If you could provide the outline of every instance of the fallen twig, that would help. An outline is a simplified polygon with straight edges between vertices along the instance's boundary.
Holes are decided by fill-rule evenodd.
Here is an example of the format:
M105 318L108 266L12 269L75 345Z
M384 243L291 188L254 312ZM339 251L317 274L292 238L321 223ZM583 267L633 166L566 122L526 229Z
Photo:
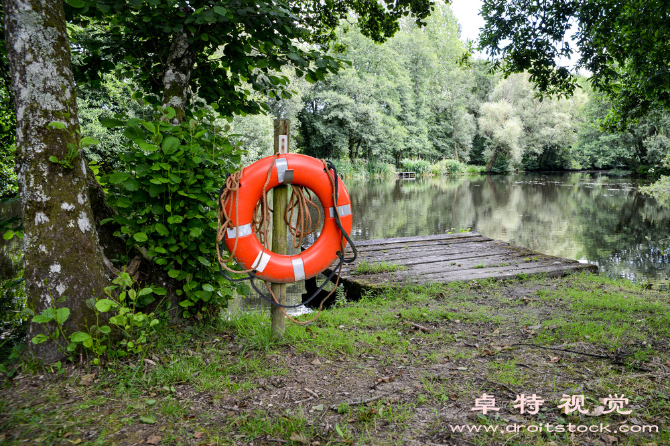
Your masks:
M319 397L319 395L315 392L307 388L304 388L305 391L312 395L316 398L318 399Z
M235 406L233 406L219 405L218 407L222 409L224 409L232 411L238 411L240 410L239 407Z
M493 381L483 378L478 377L475 379L478 379L489 383L492 384L503 387L511 393L513 394L517 394L519 392L517 392L506 385L498 382Z
M577 354L593 357L604 359L615 359L615 357L613 356L601 355L565 349L553 348L536 345L532 344L522 343L516 343L511 345L513 346L518 345L523 346L527 346L542 349L554 351L559 351Z
M406 320L405 323L421 331L429 334L431 331L430 329L422 326L418 324Z
M314 399L314 398L315 397L311 396L307 398L302 400L297 401L293 402L296 404L300 404L307 401Z
M349 406L353 406L365 404L378 400L384 397L384 395L379 395L374 397L363 400L357 401L345 401L339 404L346 404ZM330 407L333 410L337 410L339 406L340 405L334 405Z

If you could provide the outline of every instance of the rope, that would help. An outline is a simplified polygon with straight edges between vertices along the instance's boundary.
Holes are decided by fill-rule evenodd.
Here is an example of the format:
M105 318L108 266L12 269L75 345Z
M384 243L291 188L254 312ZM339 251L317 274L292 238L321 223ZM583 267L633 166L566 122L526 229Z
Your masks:
M342 226L337 205L338 199L338 178L336 167L329 161L322 160L324 168L332 187L335 219L342 236L340 240L339 262L330 275L307 300L296 305L288 305L280 304L267 282L263 282L270 293L271 299L259 290L254 283L256 265L247 270L235 270L225 265L233 259L238 245L238 237L236 233L235 242L228 258L224 259L221 255L219 247L233 221L226 210L234 205L235 216L239 215L239 192L242 173L241 170L227 177L225 186L221 188L218 199L219 208L216 247L220 273L225 278L233 282L249 281L259 296L273 305L278 306L286 318L299 325L306 325L317 319L321 314L323 305L336 289L339 284L343 263L351 263L357 258L357 251L351 239ZM284 216L289 231L293 236L293 248L301 247L304 237L314 233L321 223L321 212L312 198L312 192L307 188L297 185L292 185L292 194ZM276 160L280 154L275 154L268 171L261 198L255 208L252 223L252 229L263 246L262 254L268 249L269 233L269 224L272 216L267 197L267 189ZM317 315L308 321L298 321L287 314L284 308L295 308L307 304L316 297L333 277L337 270L337 277L334 288L321 300ZM344 238L350 245L354 253L354 258L344 259ZM223 269L235 274L248 274L248 277L236 279L227 275ZM316 223L312 224L310 207L316 210L318 215ZM292 223L295 215L296 225ZM330 169L334 170L332 175Z

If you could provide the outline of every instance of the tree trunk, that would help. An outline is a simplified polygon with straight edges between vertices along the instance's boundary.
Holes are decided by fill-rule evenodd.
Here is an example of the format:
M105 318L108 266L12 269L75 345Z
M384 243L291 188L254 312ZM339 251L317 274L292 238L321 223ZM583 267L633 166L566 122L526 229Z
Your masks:
M62 160L68 158L68 144L78 145L80 136L69 43L62 0L4 0L6 44L17 116L17 154L16 158L20 199L22 203L24 228L24 251L27 306L39 314L44 309L53 305L53 301L65 295L66 301L58 306L70 308L71 314L65 325L66 334L81 330L95 322L95 316L84 302L94 296L101 297L108 280L88 195L86 163L79 153L71 159L72 169L50 161L50 155ZM63 356L52 341L36 345L29 342L29 347L37 357L47 362L53 362ZM32 323L29 328L29 338L46 331L44 326ZM47 129L47 124L53 121L62 122L67 127L61 130Z
M498 149L495 149L493 154L486 167L486 171L489 172L490 172L495 161L497 157L498 153Z
M452 138L454 143L454 147L455 157L456 161L459 162L459 158L457 149L456 132L456 118L453 105L452 105L451 109L452 119Z
M192 45L188 41L188 36L185 32L180 34L176 35L170 47L168 58L166 62L166 70L163 79L163 105L172 107L176 110L176 115L173 119L173 124L177 124L184 119L188 95L188 88L195 60L195 56Z

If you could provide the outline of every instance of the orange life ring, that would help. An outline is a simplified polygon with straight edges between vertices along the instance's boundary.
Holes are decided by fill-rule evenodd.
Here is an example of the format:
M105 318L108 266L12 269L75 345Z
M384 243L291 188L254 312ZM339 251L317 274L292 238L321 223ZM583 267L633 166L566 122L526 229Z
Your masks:
M231 221L224 238L228 250L232 253L237 237L237 246L234 253L234 258L241 267L247 270L252 269L256 270L256 277L274 283L288 283L311 278L322 272L337 259L337 252L341 250L342 235L336 223L331 181L322 161L301 154L283 154L277 156L267 188L269 190L281 184L294 184L303 186L314 192L324 208L325 214L322 232L314 244L298 255L280 255L263 248L253 231L252 220L256 205L261 198L268 171L275 157L271 156L262 159L250 165L243 170L239 184L238 197L233 196L227 210ZM342 226L349 235L352 227L352 217L350 197L342 181L338 178L338 199L337 208ZM232 206L237 198L238 204L237 214Z

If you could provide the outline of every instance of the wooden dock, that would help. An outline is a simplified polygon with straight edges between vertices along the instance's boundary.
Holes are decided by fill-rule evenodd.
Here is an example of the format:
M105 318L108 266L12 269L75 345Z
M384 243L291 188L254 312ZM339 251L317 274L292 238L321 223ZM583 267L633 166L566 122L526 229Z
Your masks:
M416 179L416 173L414 172L398 172L397 174L400 179Z
M522 275L546 274L550 276L558 276L586 270L595 272L599 270L596 265L582 264L577 261L546 255L491 239L474 232L465 233L396 238L362 241L355 242L359 256L353 264L345 265L342 270L342 281L350 298L357 299L365 289L403 286L408 283L424 284L429 283L441 283L493 278L498 279L510 279ZM362 274L355 272L361 261L373 266L382 263L392 266L400 264L401 270L371 274ZM347 258L353 254L348 246L346 250Z

